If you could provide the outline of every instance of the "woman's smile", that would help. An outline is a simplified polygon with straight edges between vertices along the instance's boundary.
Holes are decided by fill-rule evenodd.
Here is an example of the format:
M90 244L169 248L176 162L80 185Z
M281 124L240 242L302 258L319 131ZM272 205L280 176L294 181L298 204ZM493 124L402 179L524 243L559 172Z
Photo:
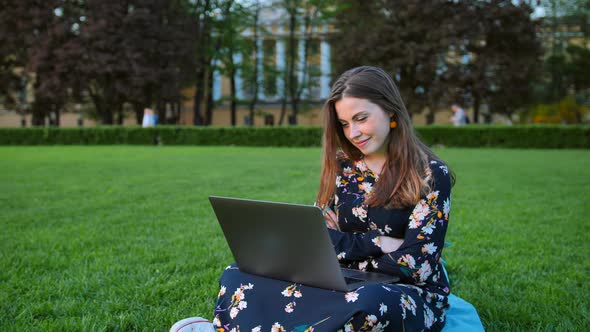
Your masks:
M367 145L367 144L370 139L371 138L369 138L359 141L357 141L354 143L357 147L362 148L366 145Z

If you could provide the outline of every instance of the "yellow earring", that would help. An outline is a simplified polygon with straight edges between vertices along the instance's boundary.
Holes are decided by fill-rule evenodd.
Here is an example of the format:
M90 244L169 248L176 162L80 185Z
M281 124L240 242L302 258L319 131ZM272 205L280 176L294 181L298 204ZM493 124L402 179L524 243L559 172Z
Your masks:
M397 122L393 120L390 122L390 128L392 128L392 129L397 127Z

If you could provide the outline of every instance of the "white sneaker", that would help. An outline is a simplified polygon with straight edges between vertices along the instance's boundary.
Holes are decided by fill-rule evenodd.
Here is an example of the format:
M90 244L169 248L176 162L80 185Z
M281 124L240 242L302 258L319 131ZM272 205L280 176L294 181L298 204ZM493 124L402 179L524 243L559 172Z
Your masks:
M215 329L213 325L209 320L199 317L192 317L181 320L177 322L171 327L170 332L215 332Z

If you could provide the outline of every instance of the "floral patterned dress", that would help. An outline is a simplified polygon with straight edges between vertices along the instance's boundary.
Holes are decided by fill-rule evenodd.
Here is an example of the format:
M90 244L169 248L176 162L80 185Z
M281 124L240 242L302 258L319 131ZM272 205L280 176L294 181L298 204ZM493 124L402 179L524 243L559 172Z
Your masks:
M425 173L426 179L431 185L431 191L414 206L406 209L388 209L369 206L365 203L378 179L363 161L343 160L336 184L335 208L341 231L328 230L341 264L353 268L366 271L375 271L398 276L402 279L397 284L378 284L362 287L350 292L331 291L243 273L234 265L228 267L219 279L220 289L213 322L219 331L263 331L267 332L298 331L439 331L443 328L448 296L450 292L449 285L441 266L441 255L450 212L450 197L451 185L448 169L442 162L433 160ZM378 235L384 235L405 239L399 250L384 255L379 246Z

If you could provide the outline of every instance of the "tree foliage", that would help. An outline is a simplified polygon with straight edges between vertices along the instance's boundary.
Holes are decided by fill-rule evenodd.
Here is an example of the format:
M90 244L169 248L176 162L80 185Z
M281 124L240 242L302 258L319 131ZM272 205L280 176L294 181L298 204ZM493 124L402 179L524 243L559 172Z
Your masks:
M341 32L333 39L338 71L363 64L380 66L387 70L398 84L410 112L418 113L427 108L429 123L433 120L433 110L451 102L459 95L465 103L475 97L479 103L485 101L497 112L507 112L524 103L531 88L528 82L533 80L535 73L533 69L537 62L540 52L535 34L535 26L530 17L530 8L526 4L516 5L510 1L494 0L490 1L410 0L386 0L378 2L344 1L349 7L337 16L337 25ZM509 98L502 98L508 93L516 99L510 106L505 103Z
M453 41L453 32L459 23L457 19L457 3L441 0L432 0L427 2L416 0L407 1L387 0L380 5L376 2L372 3L374 7L365 13L362 9L366 3L362 1L356 1L345 11L338 15L338 24L343 30L341 35L335 38L335 54L339 55L338 68L340 72L349 67L365 64L380 66L390 73L398 85L410 113L418 113L427 106L434 108L445 93L444 87L447 83L448 73L453 64L453 59L445 58Z
M137 110L155 103L160 119L166 121L165 104L170 103L179 103L181 98L180 89L189 79L188 73L194 70L194 42L190 35L193 23L189 18L185 2L177 1L142 0L131 4L118 1L87 0L87 18L80 30L80 38L76 39L72 48L82 50L82 60L78 66L80 74L86 83L86 89L102 119L102 123L110 124L114 122L114 112L119 112L118 123L122 122L121 108L126 101L138 105Z
M29 83L37 76L36 69L38 63L42 58L38 49L41 44L48 45L47 39L52 25L55 21L53 9L58 4L56 0L41 1L37 0L6 0L0 10L0 59L0 92L6 106L12 106L23 112L29 107L26 94ZM34 122L44 120L45 112L32 118Z
M153 104L157 105L163 120L166 116L163 105L180 102L180 88L190 81L195 64L195 42L190 33L194 24L188 12L188 1L178 0L132 0L123 2L112 0L91 0L37 1L16 1L0 10L3 25L0 34L8 36L2 48L2 75L9 76L17 70L34 80L33 124L42 125L46 116L51 115L52 124L59 125L59 112L71 101L80 103L86 95L94 105L98 117L103 124L113 124L117 114L117 123L123 123L123 104L128 103L135 105L138 122L143 108ZM7 85L14 86L13 80L3 80ZM17 33L11 36L12 29L17 26Z
M426 110L428 123L434 120L434 111L455 101L474 107L474 122L479 122L480 106L486 104L490 112L508 115L525 108L533 98L532 85L544 68L550 100L560 100L570 92L585 93L589 90L589 54L586 44L554 47L542 66L538 22L531 18L531 1L482 0L276 0L271 2L273 9L283 12L280 24L285 28L284 34L272 38L283 38L286 64L280 73L274 63L267 65L261 57L260 43L255 40L269 35L259 17L264 1L206 0L6 0L0 11L0 90L3 104L18 109L28 108L36 125L50 124L59 125L59 114L74 104L91 102L101 124L122 123L126 110L132 109L139 124L144 107L155 106L162 123L178 123L182 89L191 85L195 88L193 125L211 125L213 114L213 71L219 71L230 80L231 125L237 125L236 112L239 102L248 102L252 120L264 78L277 75L282 100L281 125L290 106L289 122L294 124L319 76L311 64L312 50L326 24L334 25L336 31L331 38L331 55L336 75L353 66L369 64L384 67L397 82L410 112L415 114ZM556 28L565 20L579 22L586 41L590 4L588 0L542 0L547 15L542 22ZM29 106L23 92L33 82L34 102ZM242 79L244 96L239 101L236 81L238 74ZM553 38L555 45L561 43L560 38Z
M474 121L478 123L479 113L479 106L483 103L487 103L492 112L510 116L517 110L522 111L532 100L533 84L540 73L542 49L536 34L538 27L537 23L531 20L532 8L525 4L516 5L511 0L494 0L487 2L472 2L468 10L477 21L470 21L476 24L461 48L465 56L471 57L470 61L466 64L466 68L457 79L460 83L459 88L469 93L473 100L474 112ZM490 113L486 115L488 122Z

